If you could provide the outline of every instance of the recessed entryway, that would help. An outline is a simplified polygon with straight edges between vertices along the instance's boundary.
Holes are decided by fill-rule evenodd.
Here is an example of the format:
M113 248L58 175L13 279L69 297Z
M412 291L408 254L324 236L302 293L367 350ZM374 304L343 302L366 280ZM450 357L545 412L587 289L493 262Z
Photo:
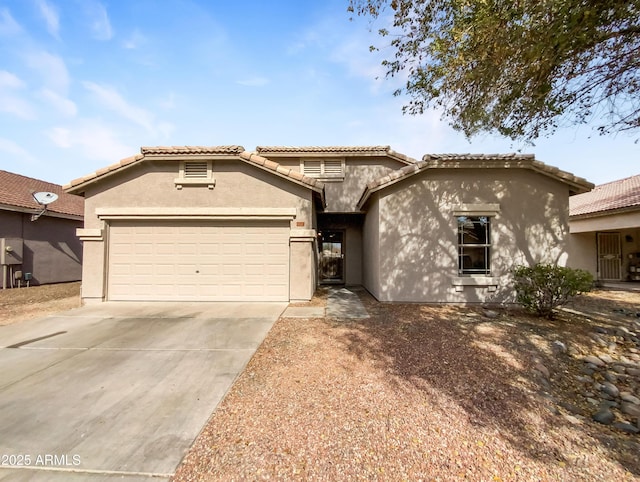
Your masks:
M320 234L319 246L320 252L320 282L327 284L339 284L344 283L345 279L344 274L345 263L344 236L344 231L323 230Z

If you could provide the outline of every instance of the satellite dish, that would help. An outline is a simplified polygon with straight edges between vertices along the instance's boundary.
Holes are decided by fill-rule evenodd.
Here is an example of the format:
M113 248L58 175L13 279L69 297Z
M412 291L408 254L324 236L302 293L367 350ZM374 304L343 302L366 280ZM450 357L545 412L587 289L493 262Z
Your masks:
M54 193L50 192L36 192L32 194L32 195L38 204L45 206L57 200L58 199L58 195Z
M38 213L31 216L31 221L35 221L46 212L47 206L57 200L59 196L57 194L50 192L35 192L31 194L35 200L38 204L42 206L42 210Z

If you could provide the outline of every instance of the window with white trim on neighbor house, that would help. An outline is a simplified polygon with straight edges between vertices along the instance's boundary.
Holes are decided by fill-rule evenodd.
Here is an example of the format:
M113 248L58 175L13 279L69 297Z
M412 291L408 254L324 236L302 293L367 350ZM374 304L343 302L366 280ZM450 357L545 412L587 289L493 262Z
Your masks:
M490 260L491 248L491 224L490 217L486 216L463 216L457 216L458 230L458 273L461 275L483 275L488 276L491 272Z

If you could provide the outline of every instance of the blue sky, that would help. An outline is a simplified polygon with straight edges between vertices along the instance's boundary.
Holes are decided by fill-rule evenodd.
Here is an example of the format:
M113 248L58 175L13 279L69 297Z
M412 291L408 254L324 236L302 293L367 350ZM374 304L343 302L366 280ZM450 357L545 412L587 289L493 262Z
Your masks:
M391 145L395 150L419 159L424 153L489 153L518 151L534 153L539 160L571 172L598 184L640 173L640 133L600 137L592 127L566 128L532 146L487 135L468 141L441 121L438 111L415 117L401 114L403 99L391 95L403 79L386 79L380 62L384 53L370 54L369 45L379 42L367 18L348 21L347 0L242 1L122 0L0 0L0 169L63 184L136 153L141 146L170 145L241 145L250 151L258 145Z

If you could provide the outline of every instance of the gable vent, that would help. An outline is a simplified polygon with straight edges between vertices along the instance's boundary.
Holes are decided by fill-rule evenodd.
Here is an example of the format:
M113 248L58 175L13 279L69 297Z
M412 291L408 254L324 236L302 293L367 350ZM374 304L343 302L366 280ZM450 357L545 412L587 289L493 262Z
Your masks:
M184 165L184 178L208 178L208 166L206 161L204 162L186 162Z
M329 176L339 176L343 175L342 161L339 159L335 160L325 160L324 165L324 175Z
M320 160L305 160L303 167L305 175L318 177L321 176L321 168L322 164Z

